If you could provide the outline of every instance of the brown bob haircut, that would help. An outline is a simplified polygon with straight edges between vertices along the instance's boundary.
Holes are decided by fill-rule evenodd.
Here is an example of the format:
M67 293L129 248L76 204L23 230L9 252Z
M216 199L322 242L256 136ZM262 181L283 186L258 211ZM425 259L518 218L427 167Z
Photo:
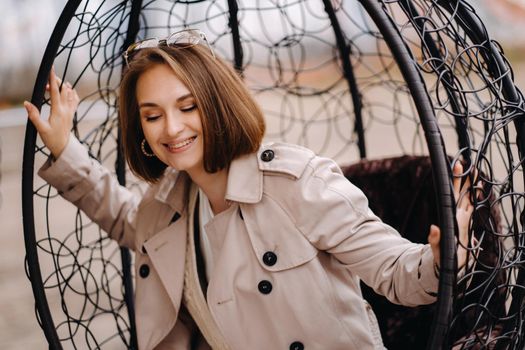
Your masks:
M136 95L136 85L140 75L158 64L166 64L171 68L179 80L186 86L193 96L201 118L204 140L204 167L207 172L213 173L228 167L232 160L242 155L255 152L260 147L265 131L264 117L258 105L236 72L220 58L213 56L208 48L200 45L188 47L163 47L142 49L136 53L123 77L120 87L119 107L120 111L119 116L125 157L133 173L150 183L155 183L160 179L167 166L156 157L146 157L141 150L141 143L144 137L140 121L140 117Z

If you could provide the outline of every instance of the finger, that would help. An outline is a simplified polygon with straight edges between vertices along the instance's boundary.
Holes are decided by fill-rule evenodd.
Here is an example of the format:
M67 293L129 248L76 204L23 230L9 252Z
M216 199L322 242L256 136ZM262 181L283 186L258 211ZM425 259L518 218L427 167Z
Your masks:
M453 183L454 197L456 201L458 200L460 192L461 182L461 175L463 171L463 169L462 164L458 161L454 164L453 171Z
M49 77L49 90L50 94L51 102L52 105L56 105L58 103L58 99L60 95L59 86L59 80L57 76L55 74L54 67L53 67L50 72Z
M479 201L483 199L483 194L484 189L481 180L478 180L475 187L476 195L476 199Z
M46 122L40 118L40 113L38 109L38 108L31 103L25 100L23 104L28 114L28 116L31 121L39 133L46 129L46 125L47 127L47 122Z
M470 188L471 184L471 177L467 175L464 183L461 188L462 193L463 192L466 191Z
M63 82L61 87L60 92L61 97L64 102L68 101L70 93L72 89L72 87L70 83L66 81L64 82Z
M481 182L478 180L478 176L479 174L477 168L473 167L472 174L469 174L466 179L465 183L463 185L461 190L464 191L469 189L471 185L471 183L478 184Z
M435 246L439 246L440 238L440 231L439 227L435 225L431 225L430 228L428 238L429 243L434 247Z
M468 231L464 231L466 232L460 237L460 241L457 244L457 251L458 265L460 268L464 266L466 261L467 253L469 248Z
M60 92L62 101L66 103L68 101L71 89L70 88L68 82L64 82L62 85Z
M470 220L471 214L466 212L462 214L462 225L463 225L459 230L459 239L461 244L465 246L468 242L468 237L470 229L471 229L470 224Z
M461 187L459 199L457 202L457 207L458 207L464 210L471 210L472 206L472 198L471 194L472 188L471 175L467 175L466 179L464 183ZM473 174L473 176L477 178L477 171L474 167Z
M80 100L80 98L76 90L77 89L73 89L73 93L75 98L75 101L78 103Z
M468 211L469 207L473 206L472 205L470 199L469 194L467 190L463 190L460 194L459 200L457 202L456 206L456 210L459 210Z
M439 227L435 225L431 225L429 232L428 239L429 244L430 244L434 257L434 261L439 265L440 255L440 231Z
M472 206L473 208L471 197L471 190L472 188L470 178L467 177L467 179L462 187L461 192L461 199L458 203L458 207L460 207L464 210L469 210Z
M463 170L463 166L460 161L456 161L454 164L453 169L453 175L458 177L462 175Z
M478 182L478 178L479 172L478 174L478 169L474 167L473 172L473 177L472 175L473 181L473 183L477 183Z
M75 109L75 107L77 104L77 96L74 90L70 89L69 89L67 93L67 102L70 109Z
M80 98L76 90L74 88L72 91L73 97L73 101L75 108L76 110L76 108L79 104L80 100Z
M71 88L70 87L68 91L67 100L68 106L72 109L76 109L77 105L78 106L80 99L76 90L77 89ZM69 84L68 82L69 86L72 86Z

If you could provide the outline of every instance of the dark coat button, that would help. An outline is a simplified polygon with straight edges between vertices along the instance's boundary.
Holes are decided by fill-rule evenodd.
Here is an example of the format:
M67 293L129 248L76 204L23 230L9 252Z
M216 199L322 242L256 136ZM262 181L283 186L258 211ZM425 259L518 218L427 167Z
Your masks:
M272 290L272 285L269 281L265 280L259 282L258 287L259 291L263 294L269 294Z
M148 265L146 264L142 264L139 269L139 273L140 277L145 278L149 275L150 269Z
M266 150L262 152L261 156L261 160L265 162L269 162L274 159L275 155L273 150Z
M276 264L277 260L277 255L274 253L270 251L266 252L265 252L263 256L263 260L264 264L268 266L272 266Z
M292 350L304 350L304 346L303 343L296 341L297 342L293 342L290 346L289 349Z

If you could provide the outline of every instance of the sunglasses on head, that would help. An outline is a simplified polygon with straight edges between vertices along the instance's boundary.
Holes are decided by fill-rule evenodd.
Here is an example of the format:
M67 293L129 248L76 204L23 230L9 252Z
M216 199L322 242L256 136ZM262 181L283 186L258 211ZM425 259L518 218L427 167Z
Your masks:
M210 51L213 57L215 57L213 50L209 44L205 35L202 31L195 29L187 29L170 34L168 37L162 39L156 38L150 38L138 41L130 45L123 54L126 64L129 67L130 62L135 54L142 49L149 48L153 48L163 46L175 47L183 49L197 45L204 42Z

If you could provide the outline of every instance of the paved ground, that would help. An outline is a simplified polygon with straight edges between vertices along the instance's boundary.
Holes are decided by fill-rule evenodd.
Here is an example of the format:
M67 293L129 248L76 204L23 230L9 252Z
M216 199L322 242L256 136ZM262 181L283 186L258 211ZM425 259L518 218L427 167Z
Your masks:
M0 193L2 200L0 211L0 222L2 226L0 237L0 349L12 350L35 349L44 349L48 348L41 330L36 321L32 291L24 270L24 260L25 252L22 227L21 198L21 171L22 147L24 136L24 127L19 127L0 128L0 137L2 156L2 165L0 185Z

